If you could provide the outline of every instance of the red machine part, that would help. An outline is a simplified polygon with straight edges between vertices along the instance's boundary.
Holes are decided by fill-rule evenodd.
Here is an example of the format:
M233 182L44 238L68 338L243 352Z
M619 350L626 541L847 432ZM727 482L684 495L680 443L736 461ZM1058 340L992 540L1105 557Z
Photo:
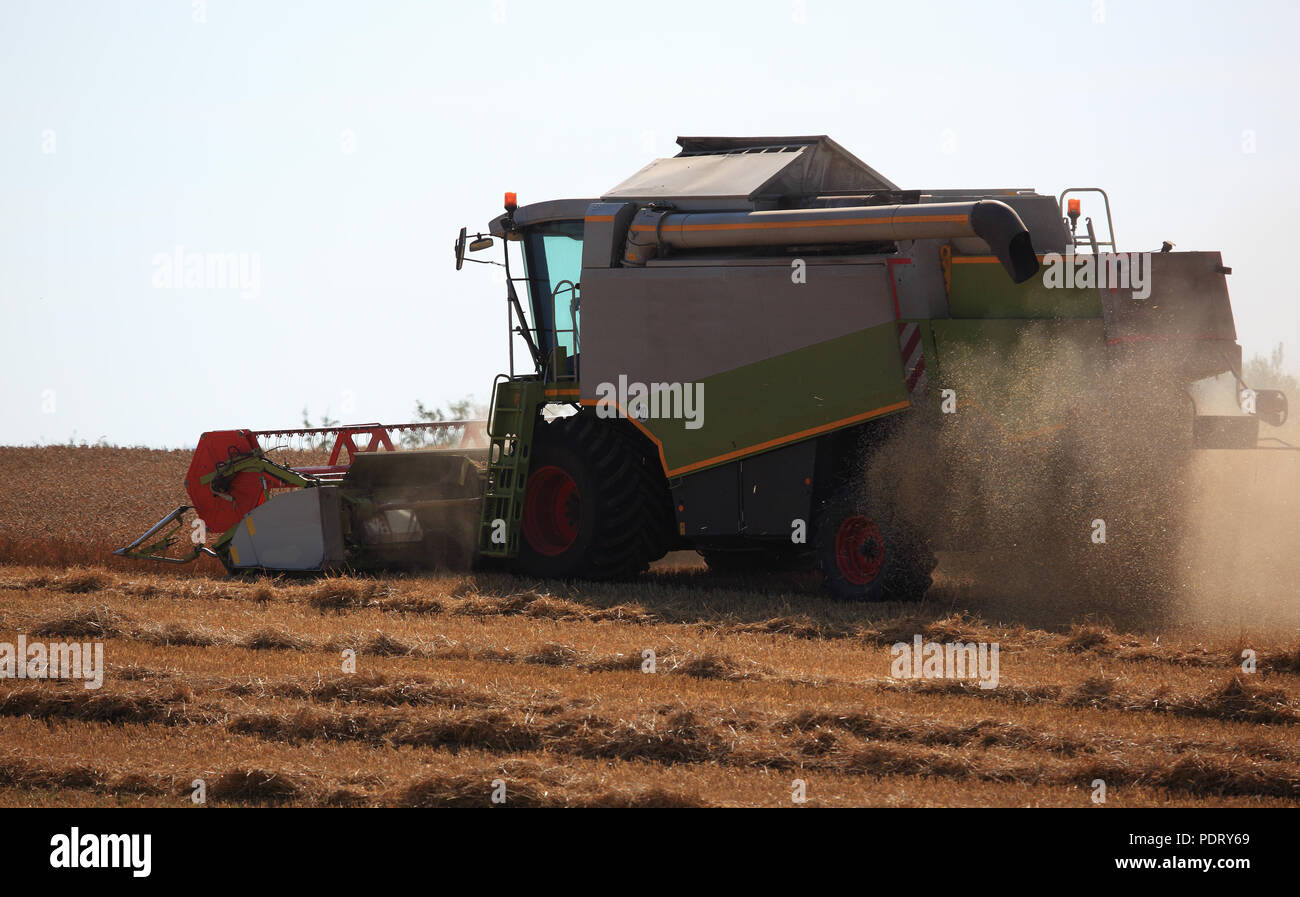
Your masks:
M373 424L344 427L303 428L294 430L256 431L253 436L283 437L328 435L333 434L335 438L327 465L294 467L295 472L325 480L336 479L345 473L357 454L382 450L391 451L395 449L389 433L390 426ZM368 441L359 448L355 440L356 436L368 436ZM406 425L413 428L419 425Z
M853 585L864 586L873 582L880 573L885 561L885 541L878 525L870 517L854 515L844 519L837 530L835 544L837 566L843 578Z
M581 517L581 503L579 491L573 478L561 467L548 465L533 472L529 478L523 517L524 536L532 548L541 554L554 557L566 552L577 539Z
M202 478L216 471L219 465L245 455L261 453L256 438L248 429L205 432L200 438L185 480L186 489L197 514L211 532L222 532L234 526L248 513L266 500L262 474L251 472L238 473L231 479L225 492L214 489L212 480L207 485L201 482Z
M358 453L396 450L389 431L416 430L434 431L463 428L467 422L447 421L392 425L370 424L340 427L327 427L261 431L239 430L211 431L201 436L185 480L186 490L197 513L210 531L220 533L234 526L247 514L265 501L267 489L285 488L289 485L267 472L244 471L236 474L226 483L211 481L204 485L202 478L218 470L219 465L249 455L259 455L263 452L257 437L335 436L327 465L291 468L295 473L326 482L341 479ZM357 436L369 437L361 447L356 442Z

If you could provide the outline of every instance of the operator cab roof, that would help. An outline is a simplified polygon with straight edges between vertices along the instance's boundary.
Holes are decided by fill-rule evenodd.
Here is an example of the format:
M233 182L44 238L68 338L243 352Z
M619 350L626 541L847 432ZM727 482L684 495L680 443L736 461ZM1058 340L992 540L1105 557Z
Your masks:
M679 209L746 210L769 206L784 198L899 190L893 183L825 135L786 137L678 137L679 155L654 161L601 196L602 201L639 203L670 202ZM569 199L540 202L520 207L514 215L518 227L550 221L581 219L594 199ZM504 215L492 220L489 232L502 237Z
M898 187L828 137L823 135L795 137L678 137L682 151L675 157L654 161L603 195L604 201L675 201L678 206L705 204L712 208L753 208L755 204L784 197L894 190Z
M519 230L532 225L554 221L579 220L584 218L588 208L597 199L563 199L546 201L520 206L514 214L515 225ZM504 227L505 214L493 218L489 225L489 232L493 235L499 237L505 236Z

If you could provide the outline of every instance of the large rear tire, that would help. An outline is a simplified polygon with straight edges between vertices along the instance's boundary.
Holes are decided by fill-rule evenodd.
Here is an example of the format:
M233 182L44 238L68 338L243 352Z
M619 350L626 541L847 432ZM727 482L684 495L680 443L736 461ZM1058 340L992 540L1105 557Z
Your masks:
M552 578L606 579L636 574L667 552L672 536L671 501L663 474L638 437L618 421L600 421L581 413L537 426L522 517L520 552L515 568L527 574Z

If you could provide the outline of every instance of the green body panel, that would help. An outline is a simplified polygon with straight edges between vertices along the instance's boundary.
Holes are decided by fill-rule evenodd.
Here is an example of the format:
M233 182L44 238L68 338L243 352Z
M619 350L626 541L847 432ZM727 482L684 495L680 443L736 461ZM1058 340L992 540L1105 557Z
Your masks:
M999 264L989 261L954 258L951 267L951 283L948 297L950 314L954 318L1071 319L1086 318L1101 318L1103 312L1097 288L1045 288L1041 273L1018 285L1013 283Z
M873 413L907 401L901 366L896 322L890 322L701 379L704 397L703 425L689 430L681 419L650 419L642 424L661 445L667 470L673 476L705 468L816 434L805 432L840 422L844 427Z

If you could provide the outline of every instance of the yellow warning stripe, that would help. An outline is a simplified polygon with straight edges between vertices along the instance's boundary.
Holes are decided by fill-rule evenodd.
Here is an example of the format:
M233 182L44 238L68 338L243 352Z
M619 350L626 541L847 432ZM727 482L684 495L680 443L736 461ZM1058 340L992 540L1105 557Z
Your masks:
M888 413L909 407L912 402L905 400L866 412L769 440L669 471L669 475L678 475L741 456L754 453L873 418Z
M999 260L993 256L951 256L951 264L986 264L999 263ZM1037 258L1040 262L1044 260L1045 255L1038 255Z
M628 415L625 409L615 403L623 417L628 420L657 446L661 463L667 476L672 477L695 471L699 469L796 441L909 407L912 402L906 400L772 439L676 468L668 469L661 441L638 420ZM583 399L580 404L587 406L596 406L600 401L595 399Z
M807 221L777 222L756 221L716 224L698 224L666 225L661 230L676 231L719 231L814 227L857 226L867 224L922 223L963 223L970 219L965 215L948 215L908 216L904 215L885 218L851 218ZM630 228L634 232L654 232L661 229L658 225L635 225Z

